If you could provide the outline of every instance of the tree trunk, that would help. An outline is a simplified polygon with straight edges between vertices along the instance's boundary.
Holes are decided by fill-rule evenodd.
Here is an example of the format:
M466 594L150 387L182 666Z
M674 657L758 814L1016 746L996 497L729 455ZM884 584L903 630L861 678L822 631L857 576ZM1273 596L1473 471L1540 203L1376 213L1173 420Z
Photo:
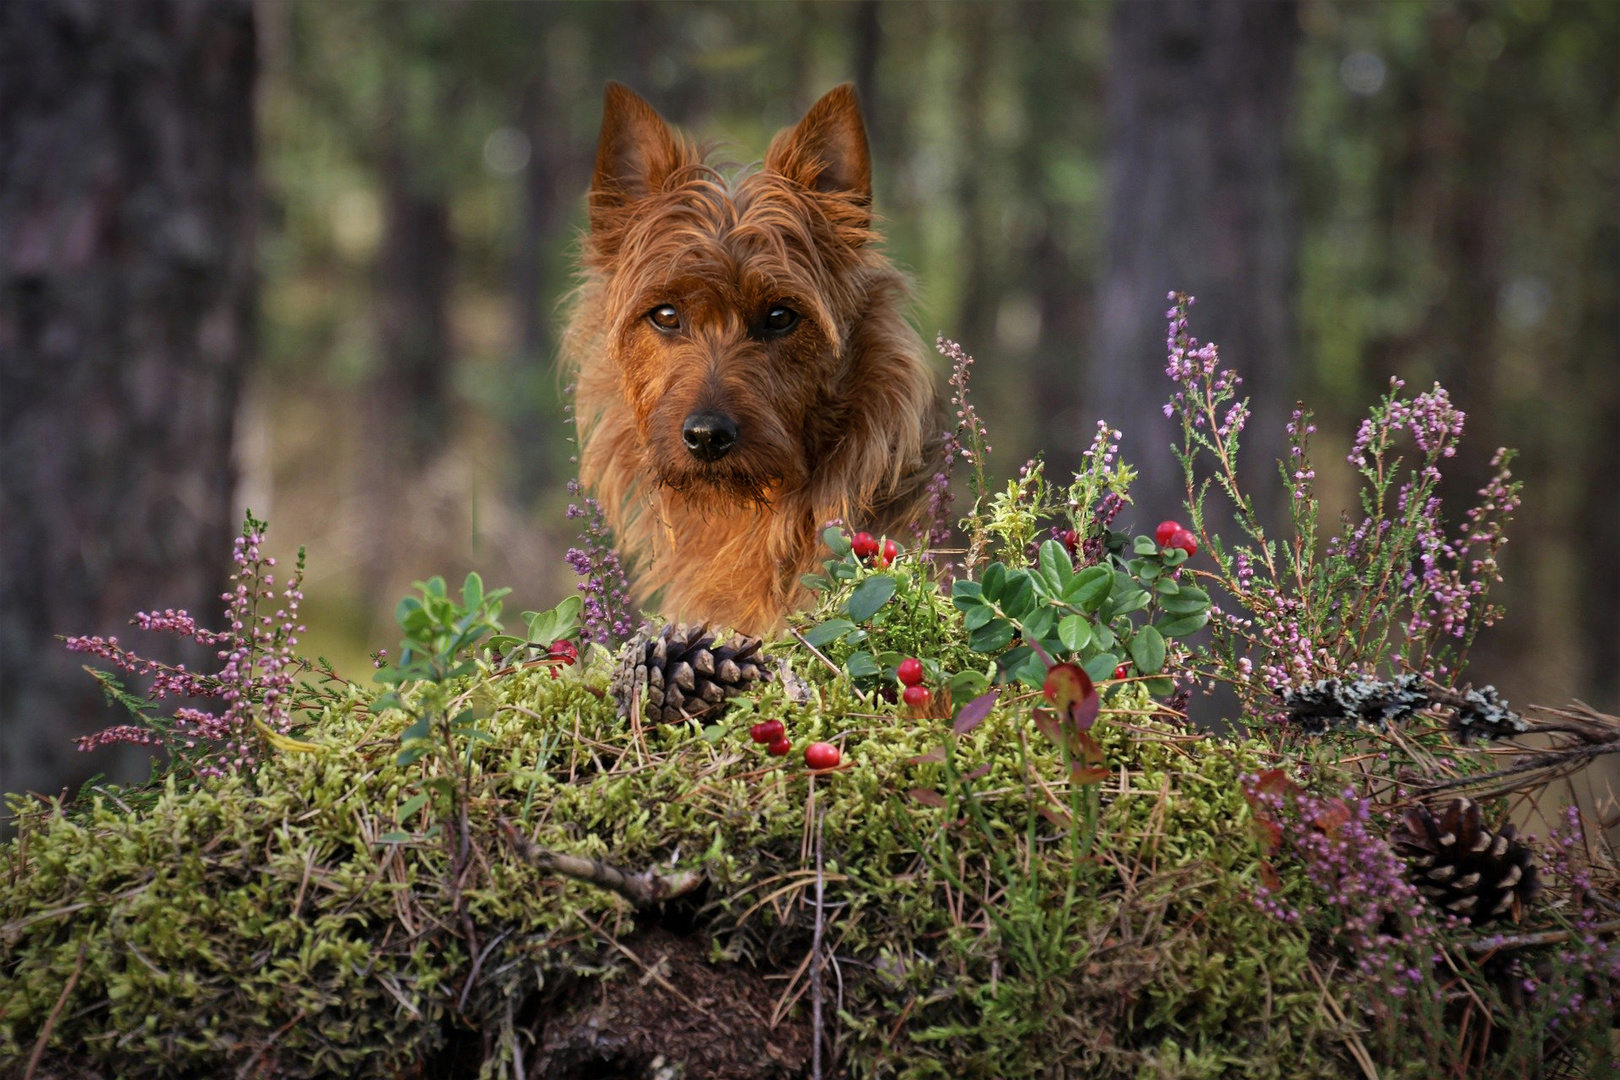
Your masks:
M216 626L234 526L231 445L239 382L248 358L253 307L255 33L250 0L133 0L99 3L37 2L0 4L0 488L0 789L54 792L102 771L127 777L145 767L143 753L77 755L71 738L120 721L54 635L123 632L136 609L183 607ZM169 659L202 660L166 641L140 641L140 652Z
M1108 241L1096 323L1096 347L1086 375L1087 410L1125 431L1123 451L1142 473L1135 487L1134 524L1140 529L1178 513L1184 490L1179 465L1166 447L1180 436L1161 412L1169 391L1163 371L1166 294L1173 289L1199 297L1192 327L1200 339L1218 342L1227 366L1237 368L1254 403L1254 417L1245 433L1246 465L1263 518L1275 519L1281 499L1270 462L1286 454L1284 428L1293 401L1295 228L1287 145L1298 22L1295 3L1225 3L1212 0L1134 0L1116 5L1107 100Z

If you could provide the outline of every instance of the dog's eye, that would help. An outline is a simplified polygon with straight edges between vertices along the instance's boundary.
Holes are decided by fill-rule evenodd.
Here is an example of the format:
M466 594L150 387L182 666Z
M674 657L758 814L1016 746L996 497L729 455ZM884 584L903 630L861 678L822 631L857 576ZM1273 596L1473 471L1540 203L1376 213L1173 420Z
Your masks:
M654 326L662 330L671 331L680 329L680 320L677 310L671 305L661 305L650 312L647 317Z
M767 314L764 323L764 329L768 332L775 334L785 333L793 328L798 322L800 317L798 313L787 307L778 305L771 308Z

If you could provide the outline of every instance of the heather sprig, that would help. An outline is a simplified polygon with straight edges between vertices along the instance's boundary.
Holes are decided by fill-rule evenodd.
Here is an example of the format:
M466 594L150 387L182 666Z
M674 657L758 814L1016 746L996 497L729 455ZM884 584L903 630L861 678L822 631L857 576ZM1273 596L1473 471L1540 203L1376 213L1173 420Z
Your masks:
M1268 535L1239 476L1237 447L1250 413L1238 375L1223 366L1216 345L1199 342L1189 331L1190 296L1171 293L1166 372L1175 385L1164 412L1180 421L1189 515L1216 567L1212 576L1235 604L1212 615L1215 638L1211 675L1235 683L1251 716L1276 715L1273 696L1292 686L1341 677L1422 674L1448 687L1454 680L1479 629L1497 620L1501 611L1487 602L1507 524L1519 502L1519 485L1510 476L1511 450L1496 451L1491 479L1454 533L1448 531L1439 491L1443 461L1455 456L1465 419L1442 386L1408 397L1400 380L1392 380L1389 390L1360 426L1347 458L1361 477L1359 518L1344 514L1340 534L1318 543L1319 507L1309 443L1316 430L1311 413L1298 406L1288 420L1289 456L1278 468L1289 497L1290 536L1283 542ZM1236 544L1211 535L1205 525L1206 500L1213 488L1225 495L1240 536ZM1200 462L1210 463L1209 477L1198 479Z
M284 737L292 727L298 675L311 666L293 652L305 627L298 622L306 553L300 547L295 569L279 592L273 571L277 561L261 551L266 523L247 513L241 534L234 540L231 588L220 597L227 603L228 630L214 631L201 627L187 611L174 609L137 613L130 623L140 629L190 639L211 650L222 665L216 673L203 673L143 657L120 643L117 637L81 636L63 638L68 650L98 657L124 673L148 680L145 697L128 692L113 673L91 670L112 701L126 708L137 722L114 726L76 741L86 751L115 743L161 746L203 777L241 770L257 761L265 745L303 746ZM179 705L169 717L157 713L158 701L215 700L224 706L217 713L191 705Z
M612 534L600 505L595 498L585 494L578 480L569 480L568 491L581 502L571 503L567 511L568 518L582 520L581 547L570 548L565 556L569 566L583 579L577 586L583 597L582 637L609 647L629 636L636 628L630 609L630 583L621 559L613 544Z
M1259 883L1253 898L1258 907L1282 921L1320 923L1351 958L1358 972L1398 1000L1421 987L1431 994L1438 992L1430 973L1438 957L1440 943L1435 912L1406 877L1406 865L1380 834L1370 801L1349 788L1332 798L1306 792L1273 771L1243 778L1244 791L1263 834L1268 860L1286 860L1303 868L1316 896L1301 904L1302 897L1282 895L1277 877Z
M982 499L988 489L986 462L991 449L987 441L987 430L970 400L969 387L973 357L958 344L939 335L936 339L936 349L953 364L949 382L952 391L951 408L957 426L947 438L947 463L954 458L966 460L973 468L972 484L975 500Z

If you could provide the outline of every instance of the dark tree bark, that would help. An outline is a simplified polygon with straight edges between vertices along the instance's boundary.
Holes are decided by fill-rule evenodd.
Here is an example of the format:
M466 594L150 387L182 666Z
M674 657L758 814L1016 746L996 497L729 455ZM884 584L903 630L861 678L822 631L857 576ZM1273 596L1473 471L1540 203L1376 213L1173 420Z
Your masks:
M1105 273L1099 291L1095 347L1086 375L1086 409L1125 431L1124 454L1142 471L1134 491L1136 526L1175 516L1184 493L1180 467L1166 447L1180 435L1161 414L1168 388L1163 374L1166 295L1172 288L1198 296L1193 332L1220 345L1227 366L1236 367L1254 401L1254 415L1245 434L1248 473L1257 480L1254 492L1263 515L1274 519L1278 492L1270 462L1285 454L1284 427L1293 400L1295 243L1288 137L1298 23L1295 3L1229 3L1216 0L1134 0L1116 5L1107 100L1108 237Z
M232 434L238 387L249 353L253 303L255 33L250 0L128 0L106 3L0 1L0 542L0 789L54 791L101 771L131 775L146 755L76 754L71 738L119 721L55 634L128 634L127 620L138 609L183 607L216 626L233 532ZM197 657L142 640L143 653L197 661Z
M879 145L887 133L886 118L883 114L879 93L877 72L883 45L883 35L879 0L858 0L850 12L850 33L853 49L851 72L862 104L864 120L870 143Z

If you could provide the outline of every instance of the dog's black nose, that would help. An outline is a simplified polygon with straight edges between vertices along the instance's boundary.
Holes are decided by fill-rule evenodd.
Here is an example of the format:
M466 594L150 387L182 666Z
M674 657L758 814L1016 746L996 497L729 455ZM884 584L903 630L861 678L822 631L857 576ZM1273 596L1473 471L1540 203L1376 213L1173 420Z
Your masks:
M724 457L736 444L738 432L736 424L730 417L712 412L695 412L686 417L683 426L683 442L692 454L702 460L712 462Z

